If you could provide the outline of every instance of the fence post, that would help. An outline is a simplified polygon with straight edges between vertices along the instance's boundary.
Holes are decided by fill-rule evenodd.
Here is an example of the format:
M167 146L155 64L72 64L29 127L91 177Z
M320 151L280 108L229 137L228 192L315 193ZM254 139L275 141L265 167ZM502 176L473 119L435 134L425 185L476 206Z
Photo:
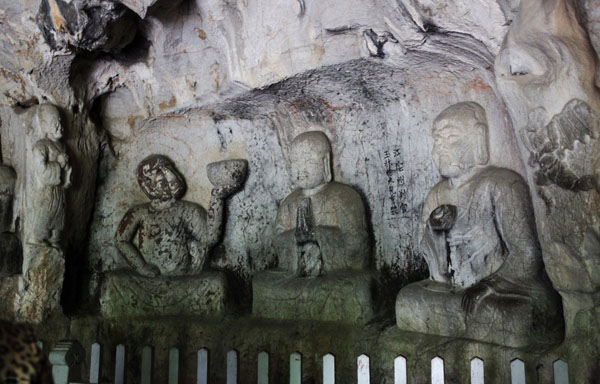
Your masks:
M358 384L370 384L370 367L369 358L366 354L361 354L357 359L357 380Z
M153 356L153 351L151 346L145 346L142 350L141 373L141 384L151 384L152 382Z
M91 347L90 370L90 377L89 375L90 384L99 384L101 376L102 354L102 349L100 343L94 343Z
M269 353L263 351L258 354L258 384L268 384L269 378Z
M169 365L168 384L178 384L179 368L179 352L177 348L172 348L169 352Z
M227 353L227 377L226 384L237 384L238 370L238 358L237 351L232 350Z
M445 380L444 361L441 357L437 356L431 360L431 384L444 384Z
M510 366L511 370L511 384L526 384L525 371L525 367L524 362L518 359L516 359L511 362Z
M115 384L125 384L125 346L121 344L116 346L115 365Z
M301 384L302 359L300 352L295 352L290 355L290 379L289 384Z
M399 356L394 359L394 384L407 384L407 369L406 358L402 356Z
M335 358L333 354L327 354L323 356L323 384L335 384Z
M197 353L197 384L208 384L208 350L205 348L201 348Z
M484 384L484 363L482 359L476 357L471 360L470 365L470 370L471 384Z
M82 362L85 357L85 351L81 345L81 344L76 341L59 341L49 354L49 361L52 366L52 376L55 384L68 384L70 380L73 380L73 368Z
M554 384L567 384L569 383L568 374L568 365L565 361L561 360L558 360L553 363L554 379Z

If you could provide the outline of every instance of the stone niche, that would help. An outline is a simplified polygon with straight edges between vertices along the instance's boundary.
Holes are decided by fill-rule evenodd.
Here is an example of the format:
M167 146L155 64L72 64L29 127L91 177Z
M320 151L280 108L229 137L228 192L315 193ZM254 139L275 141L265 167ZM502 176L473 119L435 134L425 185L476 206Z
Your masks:
M0 317L36 324L48 345L62 338L76 338L86 347L98 341L110 352L119 344L128 345L128 379L138 379L142 345L155 347L155 381L166 382L170 347L180 348L181 380L194 383L196 352L204 346L211 350L211 382L224 382L227 350L238 350L240 377L256 377L256 353L270 352L271 383L287 378L291 351L303 354L303 382L319 382L322 354L335 354L337 382L356 382L356 356L370 355L373 382L390 381L396 356L407 356L410 382L428 382L431 358L438 355L446 360L446 382L469 382L467 359L477 356L485 361L486 382L510 382L509 362L518 357L527 363L527 382L551 383L553 361L568 360L570 382L589 382L598 376L599 341L599 166L598 29L598 0L507 0L369 0L287 1L43 0L39 3L0 1L0 104L2 164L0 171L0 253L12 255L0 261ZM331 269L321 249L329 240L342 254L350 242L318 234L319 209L318 198L295 201L294 139L316 129L328 137L331 148L326 186L344 186L364 208L364 231L353 232L361 244L359 265ZM486 112L489 157L478 180L494 179L500 187L475 191L483 202L476 221L459 215L468 191L457 192L435 155L434 121L447 107L465 102L476 103ZM209 164L245 159L249 173L238 190L219 192ZM171 162L149 176L168 196L157 205L137 180L138 165L158 154ZM61 182L43 191L34 181L44 162L33 164L34 153L53 147ZM41 137L35 122L39 109L56 105L64 131L61 139ZM484 255L464 271L480 270L485 285L480 291L471 273L451 269L467 254L478 252L477 244ZM278 211L291 209L288 230L294 250L289 258L279 240ZM486 235L465 248L450 230L466 235L477 220L485 221ZM515 237L526 245L499 277L500 254L505 255ZM55 232L47 211L63 204L64 231ZM188 217L202 217L213 224L212 236L200 236ZM515 198L521 215L507 217L498 196ZM470 315L480 299L489 305L485 316ZM163 253L154 228L167 239L172 253ZM114 366L114 354L104 354L104 367ZM171 269L169 256L188 260ZM528 326L540 323L548 324L549 333ZM527 271L520 287L510 279ZM422 243L428 222L433 235ZM459 149L468 147L469 139L460 139ZM526 259L533 268L519 268Z

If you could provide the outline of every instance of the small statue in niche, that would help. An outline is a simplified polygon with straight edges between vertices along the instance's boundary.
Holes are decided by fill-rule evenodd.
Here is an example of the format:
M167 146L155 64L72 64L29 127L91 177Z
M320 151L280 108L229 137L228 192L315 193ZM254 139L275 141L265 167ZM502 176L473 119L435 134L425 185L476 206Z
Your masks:
M333 181L331 162L332 151L330 141L322 131L311 131L299 135L292 142L289 158L291 162L292 181L297 188L285 198L278 210L273 241L279 260L279 269L257 272L253 279L253 312L255 316L280 319L299 319L315 321L334 321L363 324L373 319L373 277L368 269L370 250L365 208L361 197L355 189L347 185Z
M352 187L332 181L331 160L331 145L326 135L319 131L309 131L298 136L292 141L290 157L293 181L297 188L282 203L278 211L275 230L275 242L280 262L280 267L292 271L298 276L318 276L334 270L352 269L361 270L367 268L369 255L369 242L364 205L360 196Z
M16 173L12 168L0 163L0 276L4 274L12 274L19 273L21 268L21 246L18 238L15 234L11 232L13 204L16 179ZM2 159L0 154L0 160Z
M488 126L485 111L480 105L472 102L465 102L451 106L439 114L433 125L434 146L432 156L444 179L431 190L424 204L421 226L423 235L421 246L430 271L430 279L405 286L397 296L396 307L397 324L401 329L446 336L464 337L516 347L538 342L551 343L559 341L562 336L562 309L559 296L553 289L546 275L535 227L533 210L527 186L521 176L511 170L488 166Z
M33 217L31 234L29 236L28 243L38 245L49 245L55 248L59 248L65 220L65 190L71 186L71 176L72 170L64 144L60 142L63 135L63 130L58 109L52 104L43 104L38 107L34 119L34 123L43 138L37 141L33 146L31 167L33 188L31 191L33 204L31 213Z
M200 273L204 266L208 251L219 241L222 231L224 203L225 198L240 189L246 175L247 163L241 160L235 160L209 164L208 171L210 180L219 184L212 190L208 213L199 205L182 199L186 189L184 179L169 159L161 155L151 155L140 162L137 171L137 179L140 187L149 198L151 202L131 208L122 219L115 236L117 247L131 268L144 276L173 275L191 275ZM137 237L137 246L133 241Z

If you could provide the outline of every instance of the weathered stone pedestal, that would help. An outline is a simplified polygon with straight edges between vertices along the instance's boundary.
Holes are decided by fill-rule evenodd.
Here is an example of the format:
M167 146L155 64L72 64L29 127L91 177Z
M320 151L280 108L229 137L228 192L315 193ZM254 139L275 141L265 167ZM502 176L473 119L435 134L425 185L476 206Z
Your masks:
M36 324L42 323L50 314L56 311L61 311L60 302L64 277L65 265L64 254L58 249L49 247L26 244L24 250L24 257L26 261L23 265L23 274L0 278L0 316L8 320Z
M227 302L227 282L225 274L221 272L209 271L193 276L169 276L145 277L126 271L115 271L107 274L103 283L100 301L101 311L104 316L109 318L132 317L165 316L186 316L217 317L223 316Z
M371 320L374 315L373 289L374 283L371 273L364 271L339 271L316 277L296 277L288 271L263 271L254 276L253 283L253 316L284 320L305 320L342 322L356 324L364 324Z

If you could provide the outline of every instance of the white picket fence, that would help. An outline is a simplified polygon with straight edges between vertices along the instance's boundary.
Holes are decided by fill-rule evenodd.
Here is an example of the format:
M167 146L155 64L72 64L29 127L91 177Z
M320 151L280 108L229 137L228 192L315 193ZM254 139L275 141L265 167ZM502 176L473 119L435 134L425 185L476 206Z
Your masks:
M57 347L51 352L50 359L53 364L53 373L55 384L80 384L70 381L68 371L71 366L77 363L77 358L64 357L67 353L67 343L59 343L60 347L58 352L62 359L52 359L53 354L57 355ZM102 347L97 342L91 346L91 355L89 381L85 384L100 384L101 372ZM152 373L154 360L152 347L147 346L142 349L141 360L141 384L152 384ZM117 345L115 353L115 365L114 384L125 384L126 350L125 345ZM209 352L205 347L197 351L197 357L196 384L208 384L208 360ZM289 384L301 384L302 374L302 356L299 352L295 352L290 355L289 366ZM226 376L226 384L238 384L238 351L231 350L227 353ZM322 357L322 384L335 384L335 355L327 354ZM356 359L357 384L370 384L370 360L367 355L363 354ZM257 357L257 384L269 384L269 352L260 352ZM176 347L169 350L168 373L168 384L179 384L179 351ZM434 356L431 361L431 384L445 384L445 361L439 356ZM407 359L403 356L399 356L394 359L394 384L408 384ZM470 384L484 384L484 376L485 364L482 359L475 357L470 360ZM510 364L511 384L526 384L525 366L524 362L515 358ZM568 364L562 360L556 360L553 364L554 384L568 384ZM249 381L243 380L244 384ZM78 349L73 347L73 351Z

